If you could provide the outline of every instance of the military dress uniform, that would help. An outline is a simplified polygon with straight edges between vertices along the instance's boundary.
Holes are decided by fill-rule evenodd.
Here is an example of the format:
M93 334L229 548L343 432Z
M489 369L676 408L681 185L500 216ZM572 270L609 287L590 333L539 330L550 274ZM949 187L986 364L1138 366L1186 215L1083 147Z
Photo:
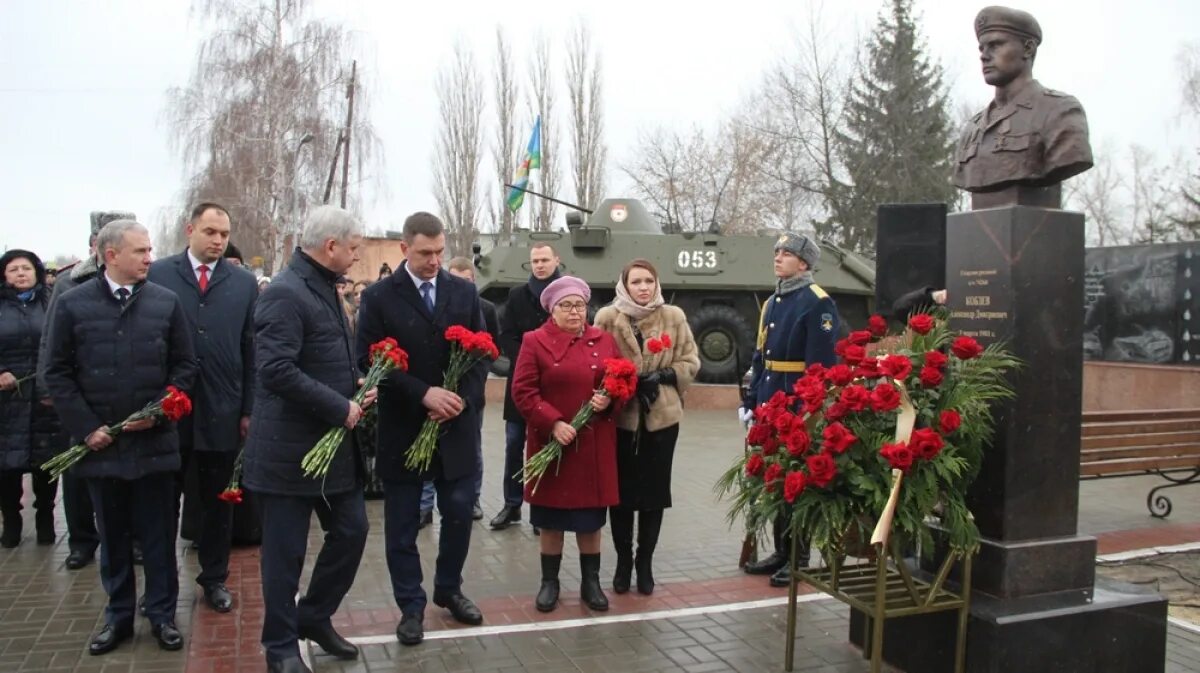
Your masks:
M1073 96L1046 88L1034 79L1004 106L999 107L994 101L965 124L956 151L953 182L959 188L974 192L998 189L1015 182L1039 186L1055 184L1091 166L1093 161L1088 136L1087 120L1081 104Z
M762 307L755 353L752 360L751 380L742 407L748 412L765 403L778 391L789 393L808 365L816 363L831 367L837 359L834 350L840 322L835 302L819 285L805 281L806 273L780 281L777 291L768 298ZM749 574L772 574L771 583L779 587L788 584L787 564L791 549L791 540L784 517L780 515L774 523L775 552L769 557L745 567ZM790 252L806 262L810 270L816 268L821 249L807 237L789 233L779 237L774 250ZM801 545L799 562L807 566L808 546L806 542Z

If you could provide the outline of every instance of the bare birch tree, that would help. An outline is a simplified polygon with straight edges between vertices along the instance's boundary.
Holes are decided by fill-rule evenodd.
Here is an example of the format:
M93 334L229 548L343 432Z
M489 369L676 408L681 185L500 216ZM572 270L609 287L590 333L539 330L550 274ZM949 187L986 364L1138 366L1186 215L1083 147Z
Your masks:
M1064 183L1064 203L1070 208L1077 209L1085 214L1086 236L1089 244L1099 246L1121 245L1130 242L1130 232L1124 222L1125 216L1121 193L1124 189L1124 182L1114 167L1107 143L1096 147L1094 168Z
M529 67L530 91L530 118L541 117L541 162L539 191L549 196L556 197L560 187L559 181L557 125L555 119L555 84L552 73L552 57L550 44L542 35L536 39ZM527 197L526 204L532 199L537 203L531 210L532 229L536 231L548 231L552 229L556 205L546 199ZM532 131L532 121L527 128Z
M506 238L514 230L514 217L505 202L507 191L502 184L510 180L519 160L518 155L515 124L516 107L519 94L511 48L502 29L498 27L496 33L496 51L494 67L494 101L496 116L495 141L492 150L497 179L495 187L500 195L493 202L493 221L500 234Z
M172 146L183 157L187 179L181 193L177 217L167 218L168 246L180 242L182 220L190 205L200 200L215 200L229 208L235 227L232 238L248 258L262 257L268 273L283 266L307 207L321 200L340 130L344 123L351 43L344 28L307 17L307 0L265 0L256 3L233 0L203 0L192 8L212 25L212 32L199 48L194 69L187 86L168 90L166 113ZM352 132L352 155L359 177L381 164L382 149L369 120L369 98L361 87L355 97L355 120ZM360 199L354 196L349 204L356 208Z
M446 228L447 247L452 255L467 254L477 233L477 220L480 208L479 195L479 170L482 158L482 130L481 123L484 100L483 84L477 71L474 56L464 44L460 43L455 46L452 62L443 67L437 78L440 126L433 157L434 191Z
M579 21L568 40L568 56L566 70L569 103L571 107L572 165L577 204L592 209L602 198L604 189L607 149L603 141L602 69L598 54L593 50L591 33L586 23Z

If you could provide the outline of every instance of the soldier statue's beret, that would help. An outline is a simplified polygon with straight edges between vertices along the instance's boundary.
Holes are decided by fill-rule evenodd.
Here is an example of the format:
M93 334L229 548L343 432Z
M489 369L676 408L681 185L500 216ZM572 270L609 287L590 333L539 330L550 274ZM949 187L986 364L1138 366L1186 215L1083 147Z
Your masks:
M975 33L977 38L989 31L1004 31L1025 38L1034 39L1039 45L1042 41L1042 31L1036 19L1030 14L1024 11L1002 6L988 6L979 11L975 20Z
M819 246L809 238L801 234L788 232L781 235L774 245L774 251L784 250L788 251L807 263L810 269L814 269L820 257L821 251Z

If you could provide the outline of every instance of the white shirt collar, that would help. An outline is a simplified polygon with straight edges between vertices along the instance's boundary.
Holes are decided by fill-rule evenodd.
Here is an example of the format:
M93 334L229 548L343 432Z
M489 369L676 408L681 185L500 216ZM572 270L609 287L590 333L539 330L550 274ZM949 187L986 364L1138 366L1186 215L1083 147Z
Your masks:
M111 294L116 295L119 288L124 288L132 293L133 285L122 285L117 283L108 275L106 270L104 277L108 284Z
M188 258L192 269L194 272L198 273L198 267L202 266L206 266L210 275L215 269L217 262L207 263L202 262L195 257L188 248L186 252Z
M437 287L437 278L436 274L433 278L426 280L420 278L413 274L406 263L404 263L403 267L410 277L415 287L420 291L421 285L426 282L431 283L435 292Z

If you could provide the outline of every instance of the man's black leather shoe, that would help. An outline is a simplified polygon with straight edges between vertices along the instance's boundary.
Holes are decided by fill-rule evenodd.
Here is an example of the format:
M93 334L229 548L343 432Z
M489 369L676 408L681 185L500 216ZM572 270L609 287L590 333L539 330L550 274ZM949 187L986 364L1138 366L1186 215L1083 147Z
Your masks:
M754 563L747 564L744 569L747 574L758 575L772 575L788 564L786 556L777 551L769 556Z
M85 553L81 550L71 550L66 558L65 565L68 570L78 570L88 565L93 561L94 555Z
M483 511L477 499L473 505L472 514L472 519L477 521L482 519L484 515Z
M161 649L169 651L173 651L180 650L183 645L183 637L173 622L166 622L152 626L152 633L158 644Z
M329 623L322 625L303 626L298 629L299 638L312 641L321 647L326 653L343 660L352 660L357 658L360 650L353 644L338 634Z
M408 646L414 646L420 644L423 640L423 614L411 613L413 614L404 614L396 630L398 640L402 644Z
M448 609L457 622L472 625L479 625L483 623L483 617L477 606L460 592L452 594L439 594L435 591L433 597L434 604Z
M521 510L520 506L513 506L505 505L496 516L491 519L489 525L492 530L501 530L506 528L513 523L521 522Z
M268 660L267 667L268 673L312 673L311 669L298 656L280 660Z
M206 602L214 611L221 613L227 613L233 608L233 598L231 593L223 583L218 583L204 587L204 594Z
M94 655L101 655L115 650L120 643L132 637L134 633L132 624L117 627L107 623L102 629L92 640L89 644L89 654Z

